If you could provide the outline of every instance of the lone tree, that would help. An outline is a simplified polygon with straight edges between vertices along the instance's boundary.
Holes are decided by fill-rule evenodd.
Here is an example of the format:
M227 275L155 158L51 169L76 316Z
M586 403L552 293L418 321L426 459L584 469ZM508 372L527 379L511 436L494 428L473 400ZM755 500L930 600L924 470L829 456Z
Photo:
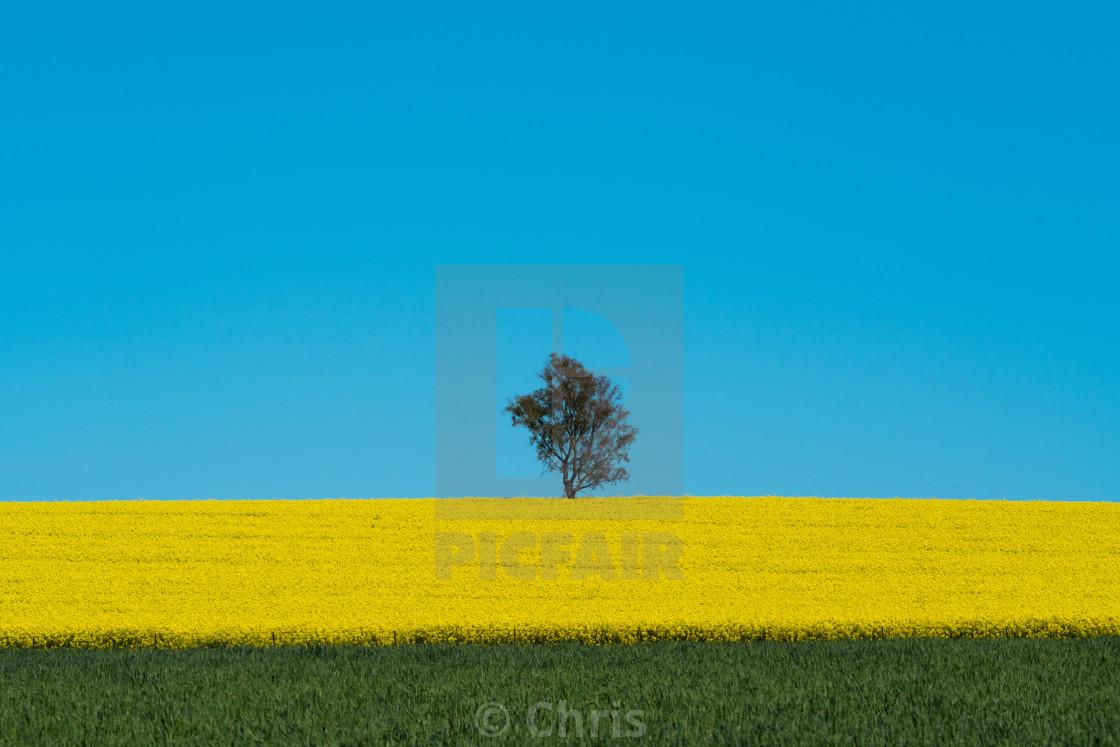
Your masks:
M629 461L628 450L639 431L627 422L629 411L622 407L622 392L608 377L594 375L575 359L553 352L539 375L546 385L530 394L512 398L502 412L511 414L512 426L526 426L530 433L530 444L536 448L538 459L546 466L542 472L560 472L566 497L574 499L579 491L630 479L629 473L621 464Z

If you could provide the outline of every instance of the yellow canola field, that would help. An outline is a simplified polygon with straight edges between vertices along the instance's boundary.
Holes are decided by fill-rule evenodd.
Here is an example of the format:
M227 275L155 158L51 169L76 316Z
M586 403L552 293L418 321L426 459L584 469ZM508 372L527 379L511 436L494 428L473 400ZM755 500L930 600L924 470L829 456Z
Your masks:
M186 646L236 644L551 641L630 642L661 639L786 640L912 636L1079 636L1120 634L1120 504L933 500L870 500L758 497L691 497L683 498L487 499L0 503L0 646Z

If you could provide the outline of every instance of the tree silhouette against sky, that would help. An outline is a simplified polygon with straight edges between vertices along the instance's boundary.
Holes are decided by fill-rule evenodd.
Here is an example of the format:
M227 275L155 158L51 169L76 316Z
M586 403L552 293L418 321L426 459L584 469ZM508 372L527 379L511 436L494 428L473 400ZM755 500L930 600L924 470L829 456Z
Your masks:
M629 462L628 451L639 430L626 421L630 413L622 405L622 392L608 377L592 374L577 359L553 352L539 375L545 386L529 394L511 398L502 412L509 413L513 426L524 426L529 430L530 441L544 467L541 473L558 472L562 478L565 497L575 498L580 491L628 480L630 475L623 464Z

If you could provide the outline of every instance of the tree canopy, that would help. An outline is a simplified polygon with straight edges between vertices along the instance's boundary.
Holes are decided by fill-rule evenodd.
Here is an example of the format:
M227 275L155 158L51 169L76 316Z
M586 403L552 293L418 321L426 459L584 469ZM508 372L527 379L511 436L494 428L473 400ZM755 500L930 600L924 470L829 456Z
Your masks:
M558 472L562 478L565 497L574 498L580 491L628 480L630 475L623 464L629 462L628 451L639 430L626 421L630 413L622 405L622 392L608 377L592 374L576 359L553 352L539 375L545 386L529 394L511 398L502 412L509 413L513 426L525 426L529 431L530 441L544 467L541 473Z

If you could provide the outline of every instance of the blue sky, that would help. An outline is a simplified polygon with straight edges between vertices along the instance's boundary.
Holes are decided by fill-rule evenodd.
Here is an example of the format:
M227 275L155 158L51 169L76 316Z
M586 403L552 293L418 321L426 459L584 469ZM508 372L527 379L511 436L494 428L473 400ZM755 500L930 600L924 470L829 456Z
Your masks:
M0 499L291 498L429 495L433 494L434 267L441 264L671 264L684 272L684 488L693 494L1120 500L1120 260L1120 52L1115 4L745 4L284 4L84 4L7 3L0 41Z

